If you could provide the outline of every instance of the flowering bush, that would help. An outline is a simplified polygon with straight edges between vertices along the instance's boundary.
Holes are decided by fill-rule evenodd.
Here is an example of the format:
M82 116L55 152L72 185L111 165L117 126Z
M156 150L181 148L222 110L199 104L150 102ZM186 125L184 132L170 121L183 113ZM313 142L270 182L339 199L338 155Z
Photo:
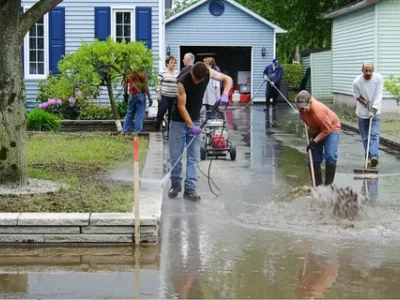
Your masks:
M49 99L46 101L39 104L39 109L45 110L52 113L59 115L60 118L67 119L72 119L74 120L78 118L80 113L80 109L76 99L72 97L71 97L66 101L61 100L63 99Z

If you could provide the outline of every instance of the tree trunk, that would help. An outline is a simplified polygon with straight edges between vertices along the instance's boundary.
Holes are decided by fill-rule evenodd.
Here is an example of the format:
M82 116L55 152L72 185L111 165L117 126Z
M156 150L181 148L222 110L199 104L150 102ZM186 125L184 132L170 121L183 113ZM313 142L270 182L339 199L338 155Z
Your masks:
M22 74L21 45L19 35L19 27L20 1L4 1L0 7L0 111L0 185L16 185L21 186L27 184L27 164L25 150L26 145L25 138L26 127L25 108L25 92Z
M112 112L118 132L122 132L122 125L121 125L119 113L116 106L114 97L113 90L112 86L111 79L106 79L106 84L110 102L110 104Z

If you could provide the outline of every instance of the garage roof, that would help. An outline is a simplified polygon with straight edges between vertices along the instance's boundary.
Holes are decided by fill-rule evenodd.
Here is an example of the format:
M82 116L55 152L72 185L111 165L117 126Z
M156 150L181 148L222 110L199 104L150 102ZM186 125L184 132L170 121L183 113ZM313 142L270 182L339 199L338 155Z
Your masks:
M267 20L240 4L233 0L223 0L226 2L241 10L256 19L270 27L274 29L276 33L287 33L287 31ZM209 1L211 0L201 0L183 10L169 18L164 22L167 24L182 16L196 8Z

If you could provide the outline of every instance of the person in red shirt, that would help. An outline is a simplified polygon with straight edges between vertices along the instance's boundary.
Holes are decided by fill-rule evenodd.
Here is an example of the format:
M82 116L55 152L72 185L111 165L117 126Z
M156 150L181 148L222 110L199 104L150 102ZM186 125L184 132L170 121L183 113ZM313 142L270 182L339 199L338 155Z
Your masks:
M306 150L311 150L312 154L316 185L322 185L322 179L321 164L325 157L325 185L329 185L333 183L336 171L336 166L338 157L337 152L339 140L339 133L341 129L341 124L337 115L325 105L314 98L310 93L305 90L302 90L296 95L295 100L296 105L299 110L300 117L308 127L309 133L311 140Z
M134 132L141 132L143 128L143 123L145 118L146 108L146 99L145 95L147 95L149 102L149 106L152 106L152 100L148 84L148 79L146 73L143 71L135 71L125 77L124 92L126 94L129 92L128 109L124 120L123 129L123 133L127 133L131 132L133 119L135 118L135 125Z

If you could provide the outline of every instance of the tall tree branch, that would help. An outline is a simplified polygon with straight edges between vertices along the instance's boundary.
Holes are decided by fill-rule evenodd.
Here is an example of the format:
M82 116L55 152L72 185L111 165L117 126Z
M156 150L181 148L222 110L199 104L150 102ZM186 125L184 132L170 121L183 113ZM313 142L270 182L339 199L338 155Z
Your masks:
M53 8L63 1L64 0L40 0L33 6L21 16L20 20L19 33L19 37L21 44L23 40L23 39L28 31L35 23L39 21L42 16L43 16Z

